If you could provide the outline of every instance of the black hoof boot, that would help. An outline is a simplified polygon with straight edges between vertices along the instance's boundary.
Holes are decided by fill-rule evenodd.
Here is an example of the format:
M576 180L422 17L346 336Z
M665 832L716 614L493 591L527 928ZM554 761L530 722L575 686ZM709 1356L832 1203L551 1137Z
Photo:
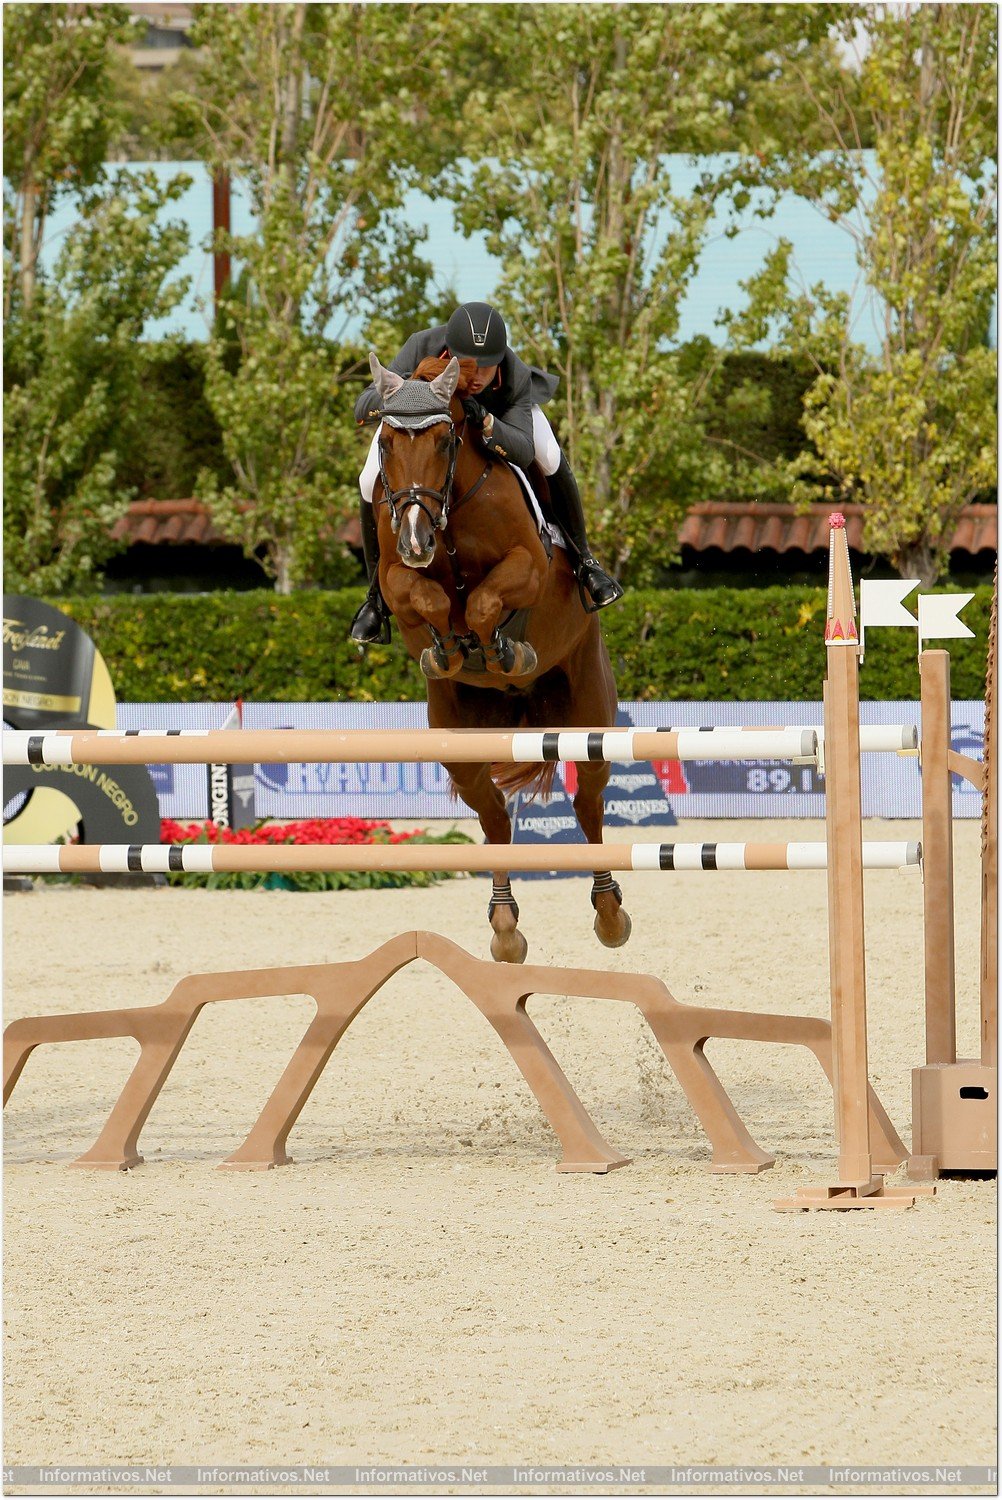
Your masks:
M391 641L390 616L377 586L369 592L353 619L350 628L350 638L361 644L387 644Z
M591 601L591 612L597 611L614 603L623 597L624 590L620 584L600 566L594 557L586 556L580 562L577 571L577 580L583 594L589 596ZM590 608L586 599L585 608Z

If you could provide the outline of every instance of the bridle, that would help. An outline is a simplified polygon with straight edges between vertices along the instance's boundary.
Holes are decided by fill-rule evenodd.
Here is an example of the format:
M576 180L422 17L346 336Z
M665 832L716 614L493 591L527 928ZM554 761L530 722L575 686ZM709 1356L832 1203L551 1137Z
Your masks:
M459 452L467 419L465 415L457 426L450 413L435 414L430 423L427 412L382 411L372 414L381 420L390 418L393 428L413 432L446 421L449 428L446 473L440 490L428 485L413 484L393 490L385 470L383 445L377 441L378 473L383 492L381 499L387 505L392 531L398 534L404 511L416 507L426 515L433 533L441 531L443 546L449 562L460 607L465 610L468 586L459 561L456 543L447 530L451 512L470 501L479 492L493 470L493 459L488 456L483 470L473 485L453 504L453 485ZM446 635L440 635L429 622L436 659L446 660L447 651L459 648L465 658L477 643L477 638L472 634L459 635L451 627ZM512 617L512 612L498 626L485 652L503 661L503 651L512 652L511 643L502 641L500 630ZM429 507L426 498L440 507L437 516Z
M395 535L399 531L402 515L405 510L415 506L425 514L433 530L446 531L453 499L453 484L459 451L463 443L463 435L450 416L446 415L441 419L449 425L449 445L446 473L441 490L430 486L413 484L393 491L385 470L382 444L377 442L378 472L383 489L383 498L388 508L391 526ZM492 461L488 459L483 472L462 498L461 504L472 498L486 480L493 466ZM423 496L440 505L437 517L425 502ZM465 416L459 427L465 427ZM401 424L402 431L408 429Z
M463 440L450 416L445 416L441 419L449 424L449 448L445 478L441 489L414 484L393 491L385 471L383 447L381 441L377 444L379 475L383 488L383 497L388 508L392 530L396 534L400 527L402 511L416 505L426 516L433 529L444 531L447 525L452 496L452 489L458 454ZM434 515L421 496L427 496L440 506L438 516Z

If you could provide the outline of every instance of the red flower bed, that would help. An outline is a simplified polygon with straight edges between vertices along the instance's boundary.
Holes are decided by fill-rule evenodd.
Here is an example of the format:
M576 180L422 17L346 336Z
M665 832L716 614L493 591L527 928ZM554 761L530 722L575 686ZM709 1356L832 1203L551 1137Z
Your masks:
M425 830L393 832L388 823L351 818L301 820L283 824L270 823L239 830L221 827L211 822L180 823L170 819L161 819L161 842L172 844L203 842L214 844L263 845L287 844L314 845L399 844L423 835Z

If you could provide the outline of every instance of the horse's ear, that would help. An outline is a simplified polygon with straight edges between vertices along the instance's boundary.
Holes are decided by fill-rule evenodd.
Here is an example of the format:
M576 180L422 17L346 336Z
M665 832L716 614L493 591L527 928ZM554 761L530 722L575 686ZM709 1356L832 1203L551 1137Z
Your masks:
M430 382L430 388L434 395L446 404L450 402L458 384L460 372L459 360L453 355L443 372Z
M372 376L373 382L381 399L385 400L394 394L401 387L404 382L403 378L395 372L382 367L374 351L370 351L369 358L369 365Z

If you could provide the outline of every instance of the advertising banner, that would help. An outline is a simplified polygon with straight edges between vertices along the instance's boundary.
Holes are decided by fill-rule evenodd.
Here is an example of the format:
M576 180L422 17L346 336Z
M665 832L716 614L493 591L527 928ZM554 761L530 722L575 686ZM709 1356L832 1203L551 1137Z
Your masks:
M813 768L783 762L739 761L614 765L605 797L607 826L638 827L670 824L684 818L823 818L823 780ZM467 806L450 794L447 775L439 765L260 765L255 767L254 816L275 819L354 817L367 819L450 820L469 816ZM621 702L617 723L641 728L757 725L821 726L820 702ZM427 725L423 703L244 703L242 720L246 728L416 729ZM917 819L921 814L921 784L918 757L874 752L862 756L863 816ZM117 705L118 728L221 728L233 710L233 704L131 704ZM210 815L206 768L195 766L152 766L162 817L202 820ZM983 751L984 705L979 701L957 701L952 706L952 748L978 759ZM574 766L560 765L554 788L558 804L521 803L520 816L568 817L570 799L576 789ZM863 724L919 723L919 704L905 701L862 704ZM954 777L954 816L980 817L980 793Z
M109 669L91 639L71 617L31 596L5 594L3 641L3 720L6 727L24 732L41 732L56 728L109 728L115 723L116 701ZM112 770L76 765L24 765L4 768L4 841L10 843L43 844L78 835L92 843L140 843L158 840L160 819L157 796L148 771L143 766L121 766Z

